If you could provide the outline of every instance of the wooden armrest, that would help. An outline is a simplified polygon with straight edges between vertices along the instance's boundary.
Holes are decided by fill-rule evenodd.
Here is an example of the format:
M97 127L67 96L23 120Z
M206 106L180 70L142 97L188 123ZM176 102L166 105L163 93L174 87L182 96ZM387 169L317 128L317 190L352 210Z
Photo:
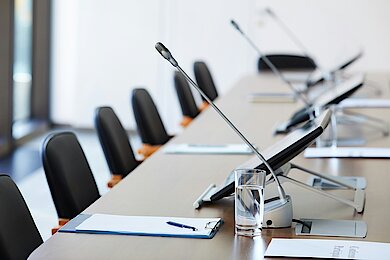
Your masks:
M107 186L110 188L112 188L122 180L123 176L118 174L112 174L111 177L112 178L108 181Z
M142 146L137 152L141 155L143 155L145 159L150 156L155 152L162 146L160 145L154 145L146 144L142 144Z
M201 112L205 110L209 105L207 101L203 101L199 108L199 109Z
M63 226L68 222L69 222L70 219L59 218L59 223L57 227L52 228L51 232L53 236L62 226Z
M183 116L182 121L181 120L180 124L182 127L186 127L191 123L193 119L192 118L187 116Z

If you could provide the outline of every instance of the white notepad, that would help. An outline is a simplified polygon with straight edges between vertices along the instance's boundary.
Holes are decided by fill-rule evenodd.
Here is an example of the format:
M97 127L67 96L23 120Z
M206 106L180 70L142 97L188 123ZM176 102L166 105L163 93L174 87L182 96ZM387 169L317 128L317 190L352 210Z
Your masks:
M147 236L183 237L196 238L211 238L221 223L221 218L189 218L167 217L145 216L128 216L118 215L98 214L94 214L75 227L76 232L90 233L111 234L136 235ZM185 228L168 224L168 222L172 222L188 226ZM195 230L187 227L193 227Z
M197 144L173 144L165 146L163 152L173 154L251 154L252 152L247 145L243 144L229 144L217 145Z
M273 257L288 257L305 258L309 257L314 258L343 259L371 259L380 260L389 259L390 253L390 244L388 243L367 242L359 241L337 240L307 239L285 239L273 238L266 251L264 256Z

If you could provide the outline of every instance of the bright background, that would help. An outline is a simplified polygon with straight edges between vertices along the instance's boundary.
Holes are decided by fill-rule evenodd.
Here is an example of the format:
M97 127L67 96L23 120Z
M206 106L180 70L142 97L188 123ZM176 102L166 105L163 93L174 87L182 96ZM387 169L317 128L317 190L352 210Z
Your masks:
M364 48L364 57L351 67L351 70L368 71L388 70L390 66L390 34L388 33L390 1L382 0L218 0L146 0L142 1L130 0L55 0L54 5L51 117L55 123L89 128L93 127L94 109L99 106L108 105L114 108L127 129L136 129L130 104L131 88L144 87L148 89L155 100L164 122L169 132L174 133L180 130L178 124L181 118L181 112L174 89L172 67L158 55L154 48L156 42L161 41L168 47L186 71L193 76L192 65L195 60L201 59L206 61L210 68L220 94L225 93L243 75L256 72L257 55L230 25L229 20L234 18L264 52L284 52L299 53L299 50L270 17L264 13L264 7L270 7L290 28L301 40L315 59L325 67L360 48Z

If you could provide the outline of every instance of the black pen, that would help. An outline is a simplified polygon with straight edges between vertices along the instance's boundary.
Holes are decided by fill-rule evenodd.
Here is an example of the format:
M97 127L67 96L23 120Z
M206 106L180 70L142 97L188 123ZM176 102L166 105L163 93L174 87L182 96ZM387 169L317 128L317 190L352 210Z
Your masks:
M177 227L182 228L192 229L193 231L197 231L198 229L194 227L183 224L177 223L178 222L167 221L169 222L165 222L169 225Z

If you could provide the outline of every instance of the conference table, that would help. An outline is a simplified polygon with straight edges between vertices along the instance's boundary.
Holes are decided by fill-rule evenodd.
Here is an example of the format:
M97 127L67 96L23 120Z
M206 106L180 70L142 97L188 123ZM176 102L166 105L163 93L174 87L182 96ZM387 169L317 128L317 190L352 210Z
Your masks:
M33 252L29 259L262 259L267 246L273 238L296 238L294 227L277 229L264 229L261 235L255 238L236 236L234 230L234 197L230 196L212 204L205 204L199 209L193 209L193 203L210 184L221 184L232 170L249 159L252 155L189 155L167 154L161 148L137 168L110 191L95 202L83 212L88 214L101 213L121 215L149 216L202 217L221 217L224 223L213 239L174 238L139 236L64 233L58 232ZM318 172L339 176L361 176L367 179L365 211L360 215L353 208L334 200L317 194L288 183L282 183L287 193L292 197L295 220L301 218L364 220L368 226L367 237L362 241L390 242L390 209L389 205L390 193L390 162L384 159L307 159L301 154L292 160L296 164ZM289 92L288 88L271 74L244 76L225 94L217 100L217 104L240 130L261 150L273 144L284 136L273 136L273 130L277 123L287 120L294 111L302 106L301 102L289 103L252 103L247 100L248 93L271 91ZM240 139L212 109L208 108L202 113L182 132L169 141L166 145L183 143L208 144L242 143ZM366 78L382 86L382 98L390 98L389 75L384 73L370 73ZM390 138L375 133L368 136L366 146L379 147L390 147ZM372 115L390 122L388 109L358 109L365 114ZM309 176L303 172L293 171L288 175L305 182ZM347 190L333 191L346 198L353 199L354 192ZM363 131L358 125L344 128L344 133L354 133ZM276 187L272 184L265 189L266 198L276 194ZM355 95L372 95L372 87L366 86Z

